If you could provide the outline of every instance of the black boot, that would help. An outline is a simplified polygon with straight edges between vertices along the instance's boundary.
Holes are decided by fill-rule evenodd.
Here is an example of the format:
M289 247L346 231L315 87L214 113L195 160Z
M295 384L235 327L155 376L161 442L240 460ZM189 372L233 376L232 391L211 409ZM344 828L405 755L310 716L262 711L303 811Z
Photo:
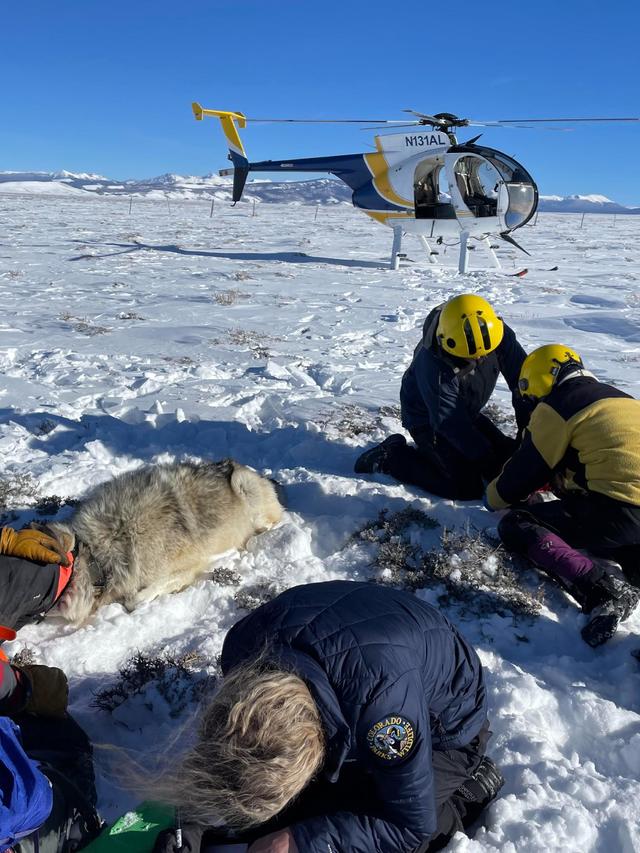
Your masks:
M354 467L354 473L385 473L384 464L388 455L395 448L406 446L406 440L404 436L400 434L392 434L380 444L373 447L361 454L356 461Z
M487 756L483 756L482 760L471 777L460 786L453 796L463 801L460 811L462 815L462 822L465 828L469 826L478 818L480 814L497 796L505 781L495 763Z
M597 565L575 584L571 591L581 605L584 612L590 614L591 618L581 631L582 638L592 647L598 646L610 639L615 633L619 624L630 616L640 600L640 589L629 584L624 580L608 573Z

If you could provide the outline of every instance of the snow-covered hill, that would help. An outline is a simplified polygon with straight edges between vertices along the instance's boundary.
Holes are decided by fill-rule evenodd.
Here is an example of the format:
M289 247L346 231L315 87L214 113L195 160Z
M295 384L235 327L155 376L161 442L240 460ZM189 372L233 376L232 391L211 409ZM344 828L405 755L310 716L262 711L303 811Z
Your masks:
M497 517L477 502L446 501L396 483L387 476L354 476L353 461L363 448L398 430L398 388L430 308L459 292L478 291L494 302L527 349L558 339L574 346L598 377L640 397L640 245L636 218L608 219L542 214L526 234L530 273L525 279L479 270L456 274L457 247L441 246L441 266L431 266L417 241L406 239L407 258L397 272L387 269L390 232L345 206L309 208L274 205L214 209L188 203L132 205L87 193L63 199L0 196L0 461L0 499L4 514L18 525L70 512L64 501L121 472L156 460L237 458L281 481L289 508L282 525L254 539L246 552L226 554L212 562L212 574L176 595L163 596L129 613L114 603L77 630L50 619L22 630L8 652L30 647L37 661L63 667L70 675L71 710L98 745L126 747L147 761L154 750L175 753L177 732L193 733L193 694L178 669L169 685L156 677L123 692L119 671L133 654L187 656L197 679L214 669L225 633L248 608L286 586L328 578L401 580L392 555L381 565L375 542L379 514L415 510L433 518L432 530L410 525L399 544L410 554L453 542L435 583L404 573L419 596L443 608L475 645L485 667L492 732L489 748L507 782L470 840L459 835L448 848L457 853L637 853L640 847L640 668L629 652L640 645L640 611L603 647L594 651L579 639L584 617L566 595L521 566L512 583L537 603L537 616L514 612L505 586L488 596L476 588L500 579L499 554L468 558L467 538L495 527ZM108 820L134 802L122 780L120 756L103 747L96 750L100 810ZM505 420L511 408L508 388L500 381L492 415ZM523 265L514 248L505 244L497 250L508 275ZM364 542L353 535L368 523L374 533ZM471 559L476 581L471 584L463 571ZM482 263L478 246L471 266Z
M64 171L51 173L45 172L0 172L0 193L68 195L82 193L93 193L103 196L124 196L137 198L180 201L204 199L216 199L228 201L231 195L232 178L214 175L198 176L183 176L169 173L148 179L116 181L94 174L76 174ZM258 201L280 203L311 204L335 204L351 201L351 190L339 180L324 178L318 180L273 182L266 180L248 180L243 197L244 202Z
M150 199L188 200L209 199L230 200L232 178L211 174L203 176L184 176L170 173L147 179L131 179L124 181L116 181L100 175L68 172L6 172L0 172L0 193L68 195L82 193L93 193L104 196L108 195ZM342 182L333 178L321 178L315 180L287 181L249 180L243 198L245 202L259 201L272 203L319 204L334 204L351 201L351 190ZM640 207L626 207L601 195L544 196L540 197L539 209L543 212L617 214L640 214Z
M594 194L590 195L550 196L541 195L538 208L543 212L574 213L617 214L640 214L640 207L626 207L602 195Z

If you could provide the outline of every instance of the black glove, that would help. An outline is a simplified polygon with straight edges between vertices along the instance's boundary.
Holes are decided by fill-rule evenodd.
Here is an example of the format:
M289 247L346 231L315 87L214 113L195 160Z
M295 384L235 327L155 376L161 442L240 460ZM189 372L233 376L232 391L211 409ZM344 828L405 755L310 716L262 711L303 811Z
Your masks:
M513 399L513 406L519 435L528 426L531 415L537 404L537 401L524 397L518 394L514 394Z
M200 853L202 837L206 828L196 824L188 823L182 825L181 829L182 835L182 847L177 846L176 832L175 828L166 829L160 832L157 837L153 849L153 853L177 853L181 850L185 853Z

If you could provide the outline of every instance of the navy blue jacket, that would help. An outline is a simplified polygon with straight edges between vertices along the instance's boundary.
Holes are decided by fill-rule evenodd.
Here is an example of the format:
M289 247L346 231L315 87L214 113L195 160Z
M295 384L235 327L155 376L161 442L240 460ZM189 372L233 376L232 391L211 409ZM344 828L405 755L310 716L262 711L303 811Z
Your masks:
M518 342L512 329L504 323L504 336L498 348L477 362L472 369L464 362L451 356L442 350L435 335L442 305L430 311L424 325L422 340L416 349L411 364L403 376L400 394L402 425L409 430L429 428L435 436L442 437L457 449L464 457L482 466L483 461L492 456L493 450L489 441L474 425L474 421L487 403L496 386L498 376L501 372L510 388L519 426L524 426L528 415L520 411L520 397L517 387L520 370L526 354Z
M343 809L295 823L291 828L301 853L326 853L330 850L347 853L394 853L417 847L437 830L432 749L454 749L471 743L486 719L486 698L481 664L474 650L440 612L409 593L375 585L338 581L293 587L238 622L227 635L222 652L223 673L267 650L268 657L305 680L318 706L327 738L327 752L322 774L328 782L338 782L344 763L362 770L363 785L373 783L376 796L366 810L350 811L346 801Z

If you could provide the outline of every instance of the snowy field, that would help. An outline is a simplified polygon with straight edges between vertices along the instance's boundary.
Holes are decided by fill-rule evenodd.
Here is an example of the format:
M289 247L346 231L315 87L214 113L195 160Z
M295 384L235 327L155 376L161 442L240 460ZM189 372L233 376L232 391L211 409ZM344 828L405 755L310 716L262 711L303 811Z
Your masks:
M113 604L78 631L54 620L24 629L8 651L30 648L38 661L63 667L71 679L71 709L95 742L145 751L166 750L194 706L173 717L177 707L153 681L110 713L92 706L96 692L117 682L119 668L136 652L198 655L196 669L213 672L226 631L254 599L298 583L336 578L370 579L375 573L370 545L356 546L350 536L386 508L392 514L410 506L428 513L442 526L410 534L424 547L436 547L444 529L466 531L495 527L496 517L477 504L438 500L383 476L356 477L351 468L360 449L398 429L397 412L399 384L430 308L457 293L474 290L495 303L527 349L558 340L574 346L598 377L640 397L640 217L587 217L547 214L515 235L534 256L529 259L509 247L499 251L507 274L528 266L525 279L486 270L457 275L457 249L440 247L443 266L432 266L416 240L404 238L409 258L397 273L386 269L392 234L346 206L314 207L272 205L217 207L209 218L209 204L135 203L130 215L127 200L0 196L1 397L0 436L2 499L15 525L42 516L43 497L75 498L109 477L151 461L232 457L268 473L285 485L289 510L282 525L252 541L249 551L213 560L211 575L186 591L145 604L132 614ZM547 585L540 615L529 618L498 611L479 613L452 602L446 610L477 648L487 672L493 738L489 747L508 781L471 840L457 835L450 851L565 851L627 853L640 850L640 668L629 652L640 645L640 612L606 646L594 651L579 638L583 618L569 599ZM109 819L135 800L120 787L109 752L97 750L100 808ZM443 589L433 585L417 594L436 604ZM502 384L494 399L508 413L510 396ZM480 247L471 254L471 266L487 262ZM525 571L524 586L536 590L535 573Z

